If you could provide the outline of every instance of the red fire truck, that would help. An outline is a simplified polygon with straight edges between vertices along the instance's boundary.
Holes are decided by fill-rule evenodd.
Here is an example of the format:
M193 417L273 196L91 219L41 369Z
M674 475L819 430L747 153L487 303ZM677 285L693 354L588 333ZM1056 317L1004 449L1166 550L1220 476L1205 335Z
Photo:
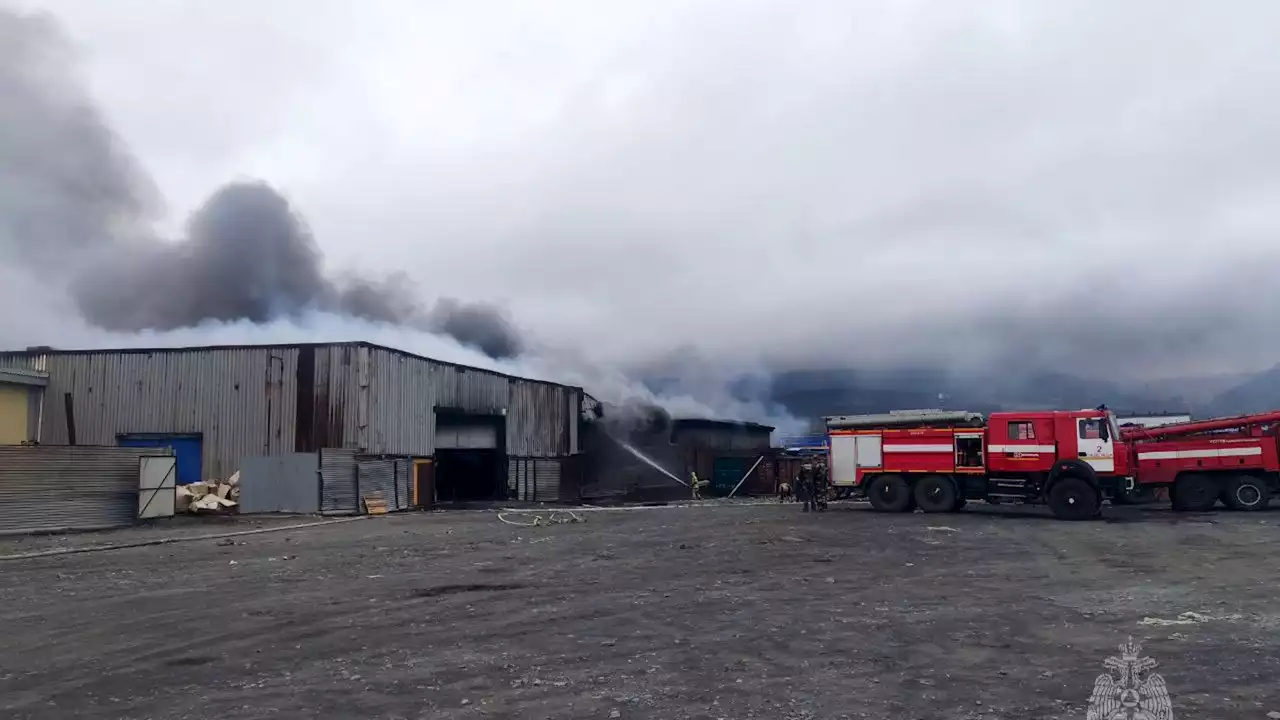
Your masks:
M1004 502L1047 504L1057 518L1084 521L1099 516L1102 500L1133 489L1130 457L1113 415L1103 407L1094 410L1062 411L996 412L987 417L971 412L931 410L826 418L829 437L829 476L834 487L852 487L855 495L865 496L876 510L888 512L950 512L960 509L970 499Z
M1122 428L1122 438L1135 459L1136 479L1140 487L1168 487L1173 509L1183 511L1208 511L1220 500L1229 508L1239 510L1256 510L1266 508L1272 497L1280 488L1280 410L1264 413L1151 427Z

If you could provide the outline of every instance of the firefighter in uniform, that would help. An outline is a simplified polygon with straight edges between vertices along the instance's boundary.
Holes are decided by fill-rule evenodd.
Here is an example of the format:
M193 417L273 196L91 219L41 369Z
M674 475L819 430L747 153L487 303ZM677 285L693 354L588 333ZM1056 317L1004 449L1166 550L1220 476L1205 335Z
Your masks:
M796 493L798 497L803 503L802 512L809 512L814 506L813 502L814 498L814 491L812 467L810 464L806 463L801 466L800 472L797 475L795 483Z
M696 471L692 470L690 472L690 485L693 500L701 500L699 481Z
M815 465L813 472L813 486L814 510L826 511L829 497L828 475L825 463L819 463Z

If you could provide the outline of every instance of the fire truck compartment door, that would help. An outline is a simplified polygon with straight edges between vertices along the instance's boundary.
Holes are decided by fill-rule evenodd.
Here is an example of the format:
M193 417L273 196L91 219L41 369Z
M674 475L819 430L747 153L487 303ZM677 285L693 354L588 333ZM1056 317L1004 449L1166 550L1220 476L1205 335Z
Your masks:
M882 437L878 435L856 435L856 454L857 466L861 468L882 468Z
M1114 472L1115 468L1114 457L1114 438L1110 438L1110 430L1105 419L1085 418L1077 419L1078 452L1079 458L1087 463L1099 472Z
M830 440L830 453L831 459L829 471L829 479L833 485L850 486L856 484L856 436L844 435L831 435Z
M830 440L830 460L829 477L832 485L855 485L857 481L857 469L862 468L878 468L882 466L882 438L878 435L831 435Z

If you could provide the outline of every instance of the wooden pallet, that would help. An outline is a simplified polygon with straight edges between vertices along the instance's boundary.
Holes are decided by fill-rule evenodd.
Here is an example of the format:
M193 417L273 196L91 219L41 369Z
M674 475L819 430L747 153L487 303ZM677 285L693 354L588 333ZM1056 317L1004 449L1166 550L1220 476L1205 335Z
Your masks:
M388 506L380 491L363 495L363 500L366 513L372 515L379 515L388 513Z

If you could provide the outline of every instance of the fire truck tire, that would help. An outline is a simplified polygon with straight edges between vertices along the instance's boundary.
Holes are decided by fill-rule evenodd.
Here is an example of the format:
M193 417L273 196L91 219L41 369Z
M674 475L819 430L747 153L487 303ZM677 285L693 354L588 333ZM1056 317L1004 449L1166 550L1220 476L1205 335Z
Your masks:
M1269 505L1271 489L1264 479L1246 475L1242 475L1233 478L1227 482L1223 494L1223 501L1231 510L1249 511L1265 509Z
M1213 476L1206 474L1193 473L1180 475L1177 479L1171 491L1171 505L1175 511L1188 512L1207 512L1213 509L1220 491L1219 485Z
M867 496L870 503L875 510L883 512L909 512L913 510L915 504L911 487L903 477L898 475L880 475L871 481L867 490Z
M939 475L930 475L922 478L916 482L913 493L917 505L922 512L933 513L952 512L955 508L959 495L956 485L950 478Z
M1089 520L1097 517L1100 510L1100 494L1096 488L1084 479L1068 475L1059 479L1050 487L1047 502L1055 517L1059 519L1073 521Z

